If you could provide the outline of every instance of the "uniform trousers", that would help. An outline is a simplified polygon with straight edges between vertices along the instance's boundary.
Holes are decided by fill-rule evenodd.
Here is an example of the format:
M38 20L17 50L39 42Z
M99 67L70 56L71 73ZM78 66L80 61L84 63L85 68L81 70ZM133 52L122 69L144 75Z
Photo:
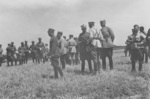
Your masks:
M63 74L62 70L59 66L59 57L54 56L52 57L51 58L51 62L54 69L54 74L55 78L58 78L58 72L62 78Z
M109 61L110 70L114 69L113 68L113 62L112 58L113 52L113 48L102 48L101 56L102 60L102 61L103 70L106 70L106 57L108 57Z

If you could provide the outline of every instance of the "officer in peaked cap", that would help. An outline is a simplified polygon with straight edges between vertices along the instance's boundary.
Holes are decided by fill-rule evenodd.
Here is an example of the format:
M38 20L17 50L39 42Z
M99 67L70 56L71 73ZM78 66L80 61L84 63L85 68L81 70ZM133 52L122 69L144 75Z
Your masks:
M86 29L87 28L85 24L81 25L82 30L83 29Z
M91 21L92 22L88 22L89 26L90 27L94 26L95 22Z
M48 32L54 32L56 30L52 28L50 28L49 27Z

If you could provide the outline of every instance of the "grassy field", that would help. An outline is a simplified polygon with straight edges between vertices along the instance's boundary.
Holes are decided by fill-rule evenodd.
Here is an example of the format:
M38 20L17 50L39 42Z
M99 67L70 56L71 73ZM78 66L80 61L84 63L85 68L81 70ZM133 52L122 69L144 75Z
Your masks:
M149 96L149 87L150 69L149 64L144 64L143 72L138 72L132 73L131 70L131 65L129 57L125 57L123 51L124 50L116 50L118 51L114 51L114 57L113 55L114 65L114 70L110 71L108 68L107 71L102 71L96 75L90 75L86 64L86 75L81 75L80 69L80 65L76 66L67 66L65 70L63 70L65 77L63 78L57 79L57 80L52 78L53 74L53 69L49 62L48 62L44 64L35 64L31 62L27 64L20 66L7 67L4 63L0 70L0 99L150 99ZM141 98L136 98L136 96L141 96ZM107 66L108 67L108 63Z

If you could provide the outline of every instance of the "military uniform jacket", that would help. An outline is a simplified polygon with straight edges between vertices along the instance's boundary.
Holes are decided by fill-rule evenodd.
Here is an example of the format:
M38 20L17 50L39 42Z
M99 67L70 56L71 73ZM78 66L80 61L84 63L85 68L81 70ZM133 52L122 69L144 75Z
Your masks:
M8 56L12 55L12 51L10 47L8 47L6 48L7 54Z
M50 39L50 48L49 55L52 57L59 57L61 53L59 47L57 46L59 46L57 38L54 36Z
M10 48L12 52L13 55L16 51L16 49L15 45L11 46Z
M28 52L29 50L29 46L27 45L25 45L25 52Z
M136 34L138 35L133 35L133 33L130 37L129 35L128 41L131 45L131 49L133 49L144 48L144 44L143 40L144 42L144 37L139 33Z
M38 50L37 49L36 45L31 45L29 49L30 49L31 52L34 51Z
M20 53L24 53L25 51L25 47L20 46L18 49L19 54Z
M114 47L113 42L115 37L113 31L112 32L111 28L107 27L103 27L101 30L103 37L104 38L102 42L102 47L105 48L110 48Z
M88 59L86 60L91 59L95 59L97 57L96 54L96 50L94 46L93 44L92 46L92 38L90 37L90 33L86 32L88 33L81 33L79 36L79 40L78 38L79 42L79 46L80 58L82 60Z
M43 49L44 47L44 43L43 42L39 42L36 44L38 48Z
M61 38L58 40L60 50L62 55L66 54L67 52L67 41L65 39Z

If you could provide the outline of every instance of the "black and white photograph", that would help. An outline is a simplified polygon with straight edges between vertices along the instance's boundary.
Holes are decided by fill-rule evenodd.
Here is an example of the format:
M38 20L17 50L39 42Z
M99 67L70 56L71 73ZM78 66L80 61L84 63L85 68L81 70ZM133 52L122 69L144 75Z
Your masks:
M150 99L150 24L150 0L0 0L0 99Z

